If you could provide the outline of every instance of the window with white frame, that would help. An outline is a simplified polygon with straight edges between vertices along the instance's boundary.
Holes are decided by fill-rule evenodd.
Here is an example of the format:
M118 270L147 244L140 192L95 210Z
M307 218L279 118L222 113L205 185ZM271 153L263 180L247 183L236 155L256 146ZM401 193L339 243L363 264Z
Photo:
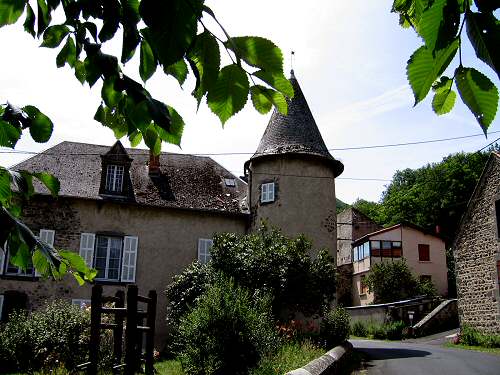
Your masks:
M121 193L123 189L124 166L118 165L107 165L106 182L106 191L111 192L117 193Z
M82 233L80 241L80 255L86 261L87 266L95 268L97 272L96 280L130 282L135 282L137 257L138 238L134 236L123 236L97 235L93 233Z
M263 203L270 202L274 202L275 198L275 184L276 183L273 182L269 183L263 183L261 186L261 202Z
M235 187L236 185L235 180L236 179L227 177L225 178L224 179L225 185L228 187Z
M31 258L30 258L26 269L19 268L11 262L11 255L9 251L4 249L0 248L0 274L3 274L11 276L20 276L25 277L40 276L39 272L36 272L33 266ZM38 238L43 242L53 246L54 242L55 234L55 230L41 229Z
M210 248L211 248L213 244L213 240L211 239L199 239L198 242L198 261L203 264L206 264L211 259Z

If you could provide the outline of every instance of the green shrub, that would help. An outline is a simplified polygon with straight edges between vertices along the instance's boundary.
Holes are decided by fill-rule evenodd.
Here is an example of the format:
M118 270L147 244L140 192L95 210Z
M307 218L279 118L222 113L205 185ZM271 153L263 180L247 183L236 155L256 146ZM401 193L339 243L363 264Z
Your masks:
M461 344L472 346L480 346L488 348L500 348L500 335L488 334L484 334L474 328L464 324L460 331L459 340Z
M368 328L366 324L362 321L359 320L354 322L351 326L351 333L353 336L362 337L367 337L368 335Z
M0 368L28 372L45 369L50 370L63 367L71 371L76 365L87 361L90 330L90 314L88 310L83 310L65 301L53 301L41 309L34 312L30 315L19 312L11 313L9 320L0 331ZM111 342L104 337L101 356L103 363L108 364L111 357Z
M322 339L327 347L332 348L342 343L348 339L350 331L350 316L344 308L340 307L336 307L335 309L331 310L324 316L321 324L320 333Z
M387 334L385 328L383 324L374 323L370 323L368 327L368 332L369 336L375 339L384 340L387 338Z
M429 297L433 297L438 295L437 290L434 284L430 280L426 280L424 281L418 281L417 284L417 294L422 295Z
M386 323L384 326L387 340L402 340L404 335L403 334L404 329L406 328L406 324L404 322L400 321L396 321L394 322Z
M212 285L199 300L197 306L185 317L181 319L178 338L179 355L187 374L196 375L207 374L247 374L249 369L256 366L262 357L273 352L277 349L279 341L271 314L270 298L256 298L248 291L238 286L232 280L222 279Z

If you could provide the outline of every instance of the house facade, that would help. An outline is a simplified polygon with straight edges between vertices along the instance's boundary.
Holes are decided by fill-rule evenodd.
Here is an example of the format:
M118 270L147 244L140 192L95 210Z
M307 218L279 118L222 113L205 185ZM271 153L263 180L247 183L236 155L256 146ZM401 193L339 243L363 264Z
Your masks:
M492 152L469 202L461 221L453 247L455 260L455 267L457 287L458 310L461 327L466 324L486 333L500 333L500 191L500 156L499 152Z
M352 242L352 302L353 306L372 304L374 300L374 294L368 290L364 280L373 265L377 263L405 259L413 272L422 280L432 281L440 295L447 295L448 289L445 243L440 237L426 232L416 226L409 224L398 224L365 235Z
M61 182L60 196L55 200L43 186L36 185L37 195L24 207L23 220L42 239L57 248L78 252L88 265L98 271L96 282L103 285L105 294L109 295L131 283L137 284L142 294L153 288L158 291L157 323L157 345L168 331L165 322L167 300L163 292L174 276L195 260L208 262L213 235L220 232L246 233L253 230L262 220L279 227L288 235L305 234L313 243L314 248L327 248L332 256L336 256L335 179L343 170L343 165L332 157L326 147L299 85L292 72L291 82L295 91L287 116L274 112L256 152L245 164L245 178L239 178L208 157L168 153L153 156L147 150L125 149L119 141L111 147L69 142L63 142L17 165L15 169L33 171L45 170L55 175ZM15 307L37 308L50 299L67 299L76 304L89 303L92 285L79 286L69 275L62 281L41 279L33 269L19 270L9 262L8 249L0 250L0 310L4 318Z

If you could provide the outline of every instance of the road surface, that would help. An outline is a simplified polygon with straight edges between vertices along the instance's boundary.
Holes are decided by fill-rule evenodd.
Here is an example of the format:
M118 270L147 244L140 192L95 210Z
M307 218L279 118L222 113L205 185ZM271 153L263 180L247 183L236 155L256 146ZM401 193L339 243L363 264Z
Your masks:
M389 342L370 340L350 340L356 350L365 354L368 358L365 371L360 374L387 375L478 375L500 375L500 355L486 353L467 350L445 348L439 345L423 343Z

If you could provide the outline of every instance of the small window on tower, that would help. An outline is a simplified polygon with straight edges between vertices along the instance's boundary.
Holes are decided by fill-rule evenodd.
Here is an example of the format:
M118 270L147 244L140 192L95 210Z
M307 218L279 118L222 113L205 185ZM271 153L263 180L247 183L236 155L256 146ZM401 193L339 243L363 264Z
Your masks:
M224 178L225 185L228 187L234 187L236 186L235 179L233 178Z
M270 202L274 202L275 198L275 186L274 182L270 182L272 183L265 183L261 185L261 202L263 203Z

